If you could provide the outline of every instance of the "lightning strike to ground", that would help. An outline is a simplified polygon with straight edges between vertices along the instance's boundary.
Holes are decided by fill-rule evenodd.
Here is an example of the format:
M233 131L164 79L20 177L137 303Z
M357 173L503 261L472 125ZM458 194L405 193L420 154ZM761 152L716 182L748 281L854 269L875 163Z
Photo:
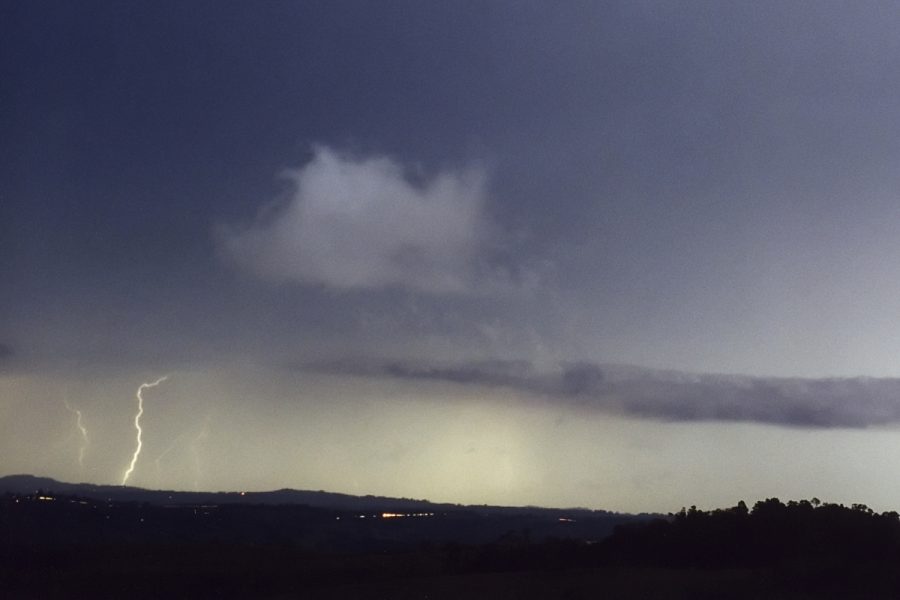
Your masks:
M203 476L203 472L199 450L201 445L206 441L209 435L209 426L210 416L207 415L202 429L195 438L191 444L190 448L193 458L195 478L194 481L194 489L199 491L199 481Z
M140 419L143 413L143 398L142 393L144 389L155 387L168 379L168 374L151 383L142 383L139 387L136 393L136 397L138 401L138 411L135 416L134 421L134 425L137 432L136 437L136 447L129 466L125 472L123 478L122 483L123 487L127 482L132 472L133 472L142 448L142 429L140 425Z
M161 485L162 467L161 465L162 461L179 443L185 436L186 432L182 431L165 450L158 455L154 461L156 470L156 479L158 489Z
M83 423L83 419L81 411L71 406L66 397L64 397L63 400L66 409L76 415L76 424L81 436L81 443L79 447L78 460L79 467L83 470L84 462L84 456L89 443L89 439L88 432Z

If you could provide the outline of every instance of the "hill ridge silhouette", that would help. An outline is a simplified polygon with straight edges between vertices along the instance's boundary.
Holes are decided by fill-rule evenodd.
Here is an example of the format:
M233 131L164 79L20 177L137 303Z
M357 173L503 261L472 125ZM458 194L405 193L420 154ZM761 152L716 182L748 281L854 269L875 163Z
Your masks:
M371 494L359 495L321 490L301 490L290 488L262 491L198 491L151 489L134 486L63 482L53 478L26 474L0 475L0 493L33 494L40 491L123 502L143 502L162 505L207 503L220 504L304 505L309 507L343 510L371 510L387 508L410 510L467 510L512 513L533 512L600 516L631 515L607 510L576 507L549 507L529 505L521 506L459 504L447 502L435 502L425 499L383 496ZM642 513L643 516L659 516Z

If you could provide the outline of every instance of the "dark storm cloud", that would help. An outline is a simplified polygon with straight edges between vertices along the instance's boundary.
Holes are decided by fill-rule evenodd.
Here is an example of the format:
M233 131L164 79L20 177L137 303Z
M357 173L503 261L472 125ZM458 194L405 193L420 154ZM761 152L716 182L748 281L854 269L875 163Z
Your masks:
M831 378L823 379L773 378L721 375L701 375L617 365L599 365L586 362L564 365L554 371L539 371L526 362L489 361L454 365L431 365L416 363L346 360L312 365L305 367L323 372L413 380L445 382L464 385L508 388L580 408L618 413L634 417L666 421L715 421L752 422L795 427L822 428L856 428L900 422L900 378Z
M871 332L896 315L894 278L877 269L895 263L898 219L889 219L900 151L898 9L889 4L751 2L389 2L148 3L139 5L52 1L8 3L0 19L0 132L0 314L11 315L9 331L42 355L116 361L124 355L173 357L207 365L240 354L282 357L381 346L400 347L428 339L434 356L526 356L537 347L574 360L616 347L602 359L747 372L892 372L896 348ZM510 280L530 278L532 264L546 265L554 280L541 286L547 295L508 294L502 307L474 297L500 264ZM803 310L812 325L776 310L815 293L830 298L881 281L854 318L842 318L840 302ZM833 361L797 358L785 344L759 352L760 329L785 339L850 340ZM314 141L364 159L332 163L344 170L325 194L311 195L298 183L324 165ZM391 190L378 210L369 210L362 195L332 193L348 180ZM264 209L278 193L274 179L287 167L298 167L282 213ZM569 375L571 390L593 385L588 371ZM242 278L221 266L221 255L254 277ZM705 352L730 358L730 364L703 364ZM209 233L222 222L236 226L217 238ZM472 177L470 166L487 166L490 177ZM394 302L397 289L424 297ZM398 178L395 166L428 176ZM806 275L823 289L809 289L795 273ZM335 209L341 197L352 210L348 215Z

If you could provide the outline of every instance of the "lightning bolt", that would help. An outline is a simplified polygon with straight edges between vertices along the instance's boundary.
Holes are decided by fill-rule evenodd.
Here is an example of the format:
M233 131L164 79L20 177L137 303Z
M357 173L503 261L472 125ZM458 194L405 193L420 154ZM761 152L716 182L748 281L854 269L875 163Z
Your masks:
M86 450L89 444L89 439L87 430L83 423L83 419L81 411L71 406L66 396L64 396L63 401L65 406L68 411L76 415L76 426L80 432L81 436L81 443L79 448L78 459L79 468L83 470L84 465L83 461Z
M195 475L194 484L194 489L199 490L199 481L203 474L201 459L199 451L202 444L206 441L209 436L209 426L210 416L207 415L202 429L195 438L191 444L190 448L193 458Z
M162 470L161 463L163 458L171 452L186 434L186 432L181 432L167 448L161 453L157 457L154 461L156 469L156 475L157 487L159 488L161 484L161 476Z
M134 425L137 432L136 437L136 447L128 469L125 471L122 482L123 487L125 485L134 469L142 448L142 429L140 425L140 419L143 413L143 398L142 393L144 389L155 387L168 379L168 374L151 383L142 383L138 388L136 395L138 402L138 411L135 416L134 421Z

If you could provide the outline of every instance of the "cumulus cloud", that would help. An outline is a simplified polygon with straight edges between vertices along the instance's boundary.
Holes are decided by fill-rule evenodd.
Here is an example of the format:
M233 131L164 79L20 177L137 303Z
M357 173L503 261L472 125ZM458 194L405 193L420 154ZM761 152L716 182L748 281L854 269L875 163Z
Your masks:
M418 363L357 361L342 361L310 366L317 370L369 376L450 382L458 384L509 388L568 405L644 418L667 421L727 421L754 422L786 426L820 428L848 427L854 428L900 423L900 378L830 378L826 379L770 378L724 375L702 375L625 366L581 363L563 365L552 371L539 371L527 363L498 361L469 363L458 365L430 365Z
M479 252L488 235L482 209L485 201L485 173L480 169L441 172L423 181L413 181L402 165L388 157L354 157L317 145L312 160L303 167L286 173L294 188L286 203L264 209L253 224L219 229L217 237L221 252L237 266L261 277L275 281L291 281L345 289L368 289L394 286L434 293L471 291L477 276Z

